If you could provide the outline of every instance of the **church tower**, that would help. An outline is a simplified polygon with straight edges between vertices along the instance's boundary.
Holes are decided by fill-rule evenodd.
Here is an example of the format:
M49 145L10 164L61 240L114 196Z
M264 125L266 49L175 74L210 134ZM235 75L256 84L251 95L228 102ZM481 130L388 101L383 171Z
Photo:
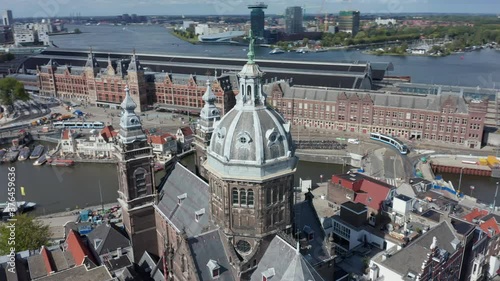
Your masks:
M93 53L92 48L90 48L90 49L87 60L84 67L84 73L88 89L88 98L87 102L91 103L92 104L96 104L97 100L97 91L96 86L95 79L99 71L99 65Z
M221 116L220 111L215 105L216 99L217 99L211 88L209 79L207 82L207 89L205 93L202 97L205 103L205 104L201 111L196 128L195 140L196 158L196 173L206 180L208 179L205 168L202 166L206 159L206 150L209 144L212 135L215 122L220 120Z
M137 263L146 250L153 253L157 251L156 241L156 234L153 204L156 202L157 195L155 185L153 167L154 166L152 148L148 143L139 118L134 112L136 105L130 94L127 86L125 89L125 98L121 104L122 112L120 123L119 137L117 143L117 149L119 156L118 170L119 180L119 196L118 201L122 209L123 222L126 230L132 243L134 253L134 259Z
M298 159L295 155L290 130L290 124L285 122L282 116L266 105L266 97L262 89L262 79L263 73L254 61L254 40L250 34L250 43L247 62L238 75L240 88L235 107L225 114L215 126L207 152L207 159L205 163L210 187L210 204L211 218L221 229L241 258L240 269L245 270L259 262L261 243L263 239L291 226L293 197L293 181Z
M134 49L132 57L127 70L127 82L130 88L131 96L132 99L138 106L137 110L140 112L142 111L144 106L147 104L146 83L145 84L144 70L141 65Z

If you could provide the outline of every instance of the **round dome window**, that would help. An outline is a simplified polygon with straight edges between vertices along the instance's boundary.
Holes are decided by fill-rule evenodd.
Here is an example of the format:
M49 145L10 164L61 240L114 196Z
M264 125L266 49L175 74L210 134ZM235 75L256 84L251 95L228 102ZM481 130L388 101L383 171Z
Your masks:
M239 240L236 245L237 250L242 253L246 253L250 252L251 248L251 246L249 242L243 240Z

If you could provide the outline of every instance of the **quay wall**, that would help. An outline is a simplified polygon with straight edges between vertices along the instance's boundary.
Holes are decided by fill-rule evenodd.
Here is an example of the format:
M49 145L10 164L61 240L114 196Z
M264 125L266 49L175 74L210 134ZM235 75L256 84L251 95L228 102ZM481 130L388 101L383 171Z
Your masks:
M325 154L321 154L319 150L317 153L313 153L304 151L297 150L295 153L298 158L303 161L320 163L333 164L348 165L356 167L360 167L359 162L348 154L340 154L336 155L332 154L331 155Z
M465 167L458 167L443 165L435 164L431 163L431 167L433 172L436 173L451 173L458 174L462 173L466 175L490 176L492 174L491 170L486 170L473 168Z

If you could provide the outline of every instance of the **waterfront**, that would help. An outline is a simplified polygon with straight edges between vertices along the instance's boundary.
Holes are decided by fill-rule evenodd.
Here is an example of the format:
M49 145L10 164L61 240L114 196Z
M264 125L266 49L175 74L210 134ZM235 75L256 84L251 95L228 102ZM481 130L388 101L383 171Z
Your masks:
M342 50L316 53L300 54L293 52L270 56L268 48L256 48L256 57L280 60L338 61L355 61L390 62L394 64L395 70L388 73L388 75L407 75L412 77L412 82L421 83L452 85L459 85L486 88L492 88L500 84L500 51L486 50L451 55L446 57L426 57L410 56L406 57L390 56L380 56L364 54L359 50ZM165 27L157 25L146 26L148 25L118 26L102 25L98 26L68 26L69 29L78 28L84 33L51 37L55 45L61 48L69 48L86 50L90 47L97 51L122 52L131 52L135 48L138 53L164 54L165 53L186 55L232 57L245 58L247 53L246 46L228 45L208 45L200 44L194 45L184 41L170 34Z
M16 168L16 184L17 188L24 187L26 196L17 195L18 201L22 200L36 202L38 205L34 213L40 215L63 211L87 206L100 205L100 197L99 182L101 187L103 203L116 203L118 186L117 169L115 164L103 164L77 163L74 167L34 166L32 159L13 163L0 165L0 179L6 179L8 171L7 167L12 166ZM312 179L315 184L321 180L320 174L325 182L332 174L339 173L348 169L339 165L315 163L300 161L295 178L295 186L299 186L299 178ZM183 161L190 169L194 170L194 159L192 155ZM0 192L0 202L7 201L7 192ZM158 172L155 177L158 185L164 172Z

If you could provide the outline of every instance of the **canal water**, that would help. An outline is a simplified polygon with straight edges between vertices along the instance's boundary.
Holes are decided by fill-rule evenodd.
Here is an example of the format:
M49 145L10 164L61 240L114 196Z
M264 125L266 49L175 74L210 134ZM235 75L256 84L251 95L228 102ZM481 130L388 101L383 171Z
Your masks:
M101 193L103 203L111 203L116 202L118 195L118 181L116 164L77 163L72 167L56 167L47 165L39 166L33 166L33 159L7 164L0 165L0 185L6 192L0 192L0 203L8 200L6 191L8 167L16 167L16 185L18 189L17 200L35 201L38 205L35 214L45 214L88 206L101 204ZM299 185L300 178L313 180L313 184L321 181L321 174L325 181L334 174L346 172L348 167L343 167L339 165L315 163L300 161L298 165L295 181L295 186ZM194 159L191 155L182 162L193 171L194 169ZM155 181L159 184L165 172L157 172ZM25 197L20 192L20 187L24 187ZM54 144L42 143L53 148Z
M444 57L410 56L380 56L364 54L359 50L342 50L326 52L301 54L293 52L275 55L269 54L270 48L256 48L256 57L281 60L336 61L358 61L381 62L392 62L395 69L387 74L392 75L406 75L411 76L413 82L420 83L469 86L473 87L490 88L500 85L500 51L490 50L485 50L452 55ZM69 48L87 50L91 47L96 51L123 52L131 52L135 48L138 53L175 54L199 56L210 56L246 58L247 51L246 46L210 44L212 45L198 44L194 45L184 41L170 34L166 28L158 25L146 26L111 26L107 25L93 26L68 26L69 31L78 28L84 33L70 35L52 36L51 39L55 45L61 48Z

